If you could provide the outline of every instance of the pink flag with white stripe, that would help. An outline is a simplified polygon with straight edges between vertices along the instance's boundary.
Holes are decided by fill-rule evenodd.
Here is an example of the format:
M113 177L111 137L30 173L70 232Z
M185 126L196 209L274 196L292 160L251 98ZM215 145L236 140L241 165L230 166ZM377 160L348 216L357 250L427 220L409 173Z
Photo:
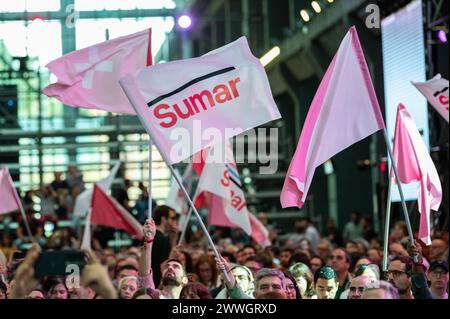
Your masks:
M315 169L335 155L348 147L385 127L375 92L357 33L356 28L352 27L343 40L317 91L307 116L296 151L289 168L280 198L282 207L302 207L305 202L314 175Z
M8 169L7 167L0 167L0 215L20 210L22 206L21 202L16 190Z
M45 95L56 98L66 105L103 110L116 113L136 114L118 83L119 79L128 74L132 74L138 70L152 64L151 45L151 28L143 31L103 42L65 55L49 63L47 67L59 80L55 83L50 85L42 90Z
M419 238L427 245L431 245L430 230L430 210L438 210L442 200L442 189L440 180L436 169L423 140L412 118L404 105L400 104L398 108L393 150L395 163L397 165L400 181L405 184L415 181L419 182L418 206L420 214Z

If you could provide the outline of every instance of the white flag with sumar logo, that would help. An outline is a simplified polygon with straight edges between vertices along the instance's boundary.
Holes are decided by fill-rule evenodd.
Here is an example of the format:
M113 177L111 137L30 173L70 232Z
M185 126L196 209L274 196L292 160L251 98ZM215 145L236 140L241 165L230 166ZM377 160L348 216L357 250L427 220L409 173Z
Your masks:
M429 102L442 117L449 123L449 81L445 79L439 74L432 79L426 82L422 83L413 83L414 86L426 97Z
M208 219L208 223L212 225L216 225L228 227L241 227L248 235L252 235L252 227L240 178L234 158L231 144L227 141L223 150L223 145L218 144L210 148L206 162L201 174L194 199L195 205L198 208L205 206L209 206ZM217 152L223 152L225 161L208 160L208 158L217 156Z
M130 74L120 80L121 86L134 108L143 126L151 136L169 165L180 162L208 146L220 143L243 132L281 117L273 98L266 73L260 62L251 52L245 36L201 57L158 64L142 69L134 74Z

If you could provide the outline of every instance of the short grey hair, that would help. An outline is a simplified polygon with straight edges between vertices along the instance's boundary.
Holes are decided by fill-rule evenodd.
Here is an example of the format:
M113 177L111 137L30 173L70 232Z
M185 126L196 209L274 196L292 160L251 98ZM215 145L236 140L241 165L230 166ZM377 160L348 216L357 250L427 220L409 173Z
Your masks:
M285 283L284 285L285 275L281 271L277 269L263 268L257 274L255 280L255 288L257 288L259 287L259 283L263 278L268 277L277 277L280 279L282 286L283 289L285 289Z
M386 281L381 280L373 282L369 282L366 286L366 291L377 289L381 289L385 291L390 297L385 299L399 299L399 293L397 289L390 283Z

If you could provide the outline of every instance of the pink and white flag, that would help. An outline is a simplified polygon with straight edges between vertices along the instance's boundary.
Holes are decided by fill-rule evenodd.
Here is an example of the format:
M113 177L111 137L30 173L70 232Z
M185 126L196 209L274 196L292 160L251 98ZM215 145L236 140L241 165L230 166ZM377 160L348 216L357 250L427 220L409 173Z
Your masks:
M426 97L428 101L443 118L449 123L449 81L438 74L432 79L426 82L422 83L413 83L414 86Z
M415 181L419 182L418 206L420 214L419 238L427 245L431 245L430 232L430 210L438 210L442 200L442 189L440 180L437 171L420 134L413 120L404 105L400 104L398 108L393 150L395 162L398 170L400 181L405 184Z
M263 247L271 246L271 242L269 238L269 231L261 222L256 216L250 213L249 212L249 216L251 225L251 236L255 241L256 242Z
M281 117L273 98L266 73L260 61L252 55L245 36L240 39L201 57L159 64L144 69L133 75L129 75L120 80L121 85L137 113L142 124L169 165L177 163L206 148L217 143L221 143L243 132ZM215 139L220 135L220 140Z
M22 209L22 205L18 194L14 186L14 184L8 169L7 167L0 167L0 215L20 210Z
M194 200L195 206L198 208L207 204L209 211L208 220L209 224L236 228L237 227L241 228L250 236L252 232L252 229L246 203L238 170L234 160L233 151L229 141L225 149L225 162L216 162L207 160L199 180L196 193ZM209 149L208 157L213 156L222 145L215 145Z
M314 175L315 169L335 155L353 144L384 128L385 126L367 65L355 27L352 27L343 40L317 91L307 116L296 151L289 167L280 198L282 207L302 207L305 202Z
M50 85L43 89L43 93L50 97L55 97L63 103L71 106L103 110L116 113L136 114L119 85L118 80L128 74L132 74L138 70L152 64L151 43L151 28L140 32L110 40L85 48L67 54L49 63L47 67L59 80L55 83Z

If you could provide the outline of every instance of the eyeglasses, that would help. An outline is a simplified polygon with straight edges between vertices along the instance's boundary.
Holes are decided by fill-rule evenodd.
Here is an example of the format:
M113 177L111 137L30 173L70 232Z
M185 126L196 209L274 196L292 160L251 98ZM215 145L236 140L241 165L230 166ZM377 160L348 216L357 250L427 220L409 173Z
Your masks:
M434 270L429 272L431 273L431 274L435 276L443 276L447 274L449 272L447 272L443 270L437 271L438 270Z

